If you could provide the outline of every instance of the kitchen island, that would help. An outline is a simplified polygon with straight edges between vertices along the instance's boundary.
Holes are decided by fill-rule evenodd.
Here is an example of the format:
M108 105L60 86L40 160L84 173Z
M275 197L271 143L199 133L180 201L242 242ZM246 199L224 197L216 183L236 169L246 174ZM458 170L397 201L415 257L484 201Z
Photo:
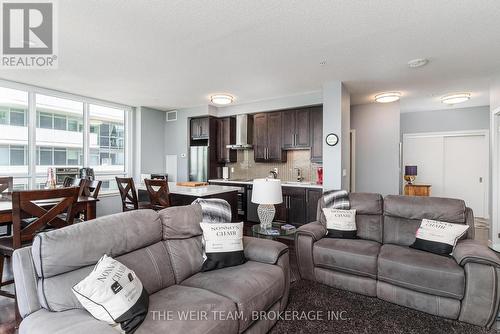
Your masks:
M170 195L171 206L177 206L188 205L198 198L217 198L226 200L230 204L232 212L232 220L236 222L238 218L237 205L238 207L237 199L238 187L221 185L211 185L195 187L180 186L175 183L177 182L168 182ZM141 184L138 188L139 201L149 201L149 197L145 185Z

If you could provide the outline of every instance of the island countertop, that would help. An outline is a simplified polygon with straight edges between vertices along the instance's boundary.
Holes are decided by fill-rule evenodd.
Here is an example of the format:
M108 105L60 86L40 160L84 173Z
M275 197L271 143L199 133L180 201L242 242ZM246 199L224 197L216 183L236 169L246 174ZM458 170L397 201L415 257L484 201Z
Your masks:
M188 196L197 197L203 197L212 196L225 193L234 192L238 191L238 187L231 186L211 185L197 187L193 187L179 186L174 182L168 182L169 188L170 193L172 194ZM146 186L142 183L138 188L138 190L146 190Z

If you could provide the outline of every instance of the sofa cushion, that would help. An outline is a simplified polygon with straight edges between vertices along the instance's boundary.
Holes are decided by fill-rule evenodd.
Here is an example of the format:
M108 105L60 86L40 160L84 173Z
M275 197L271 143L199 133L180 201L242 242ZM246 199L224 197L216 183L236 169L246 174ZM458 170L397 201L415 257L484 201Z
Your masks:
M378 262L378 279L401 287L434 295L448 297L458 299L462 299L464 294L465 281L465 277L463 268L459 266L453 258L435 254L403 246L386 244L381 247Z
M230 299L236 303L239 312L242 312L242 316L239 329L241 333L252 324L252 311L265 311L269 308L282 297L285 289L285 275L281 267L252 261L249 261L242 265L212 271L199 273L185 280L181 284L185 286L196 287L208 290Z
M357 236L358 238L382 242L383 236L383 199L381 195L373 193L349 193L350 208L356 210L356 214ZM325 205L321 199L318 203L317 220L326 226L326 219L322 210Z
M235 315L237 311L235 303L229 299L215 293L202 289L177 285L162 290L150 296L149 309L149 313L145 320L134 334L167 333L182 333L186 334L211 333L238 333L238 321L228 317Z
M162 210L158 212L159 216L160 216L163 228L163 239L167 240L170 239L184 239L202 235L202 230L199 223L202 221L202 212L201 207L198 203L194 205L180 206L173 206Z
M94 220L39 234L35 237L32 248L33 260L38 277L50 277L91 265L95 265L104 254L115 257L149 246L161 240L162 234L162 228L160 218L154 210L138 210L101 217Z
M414 243L416 232L420 225L422 219L429 219L453 223L462 224L466 224L466 209L464 200L433 197L401 196L397 195L389 195L384 200L384 217L383 242L386 243L408 246Z
M314 244L313 249L313 257L315 266L344 272L357 275L377 278L377 259L380 248L380 244L376 241L357 239L341 239L323 238Z

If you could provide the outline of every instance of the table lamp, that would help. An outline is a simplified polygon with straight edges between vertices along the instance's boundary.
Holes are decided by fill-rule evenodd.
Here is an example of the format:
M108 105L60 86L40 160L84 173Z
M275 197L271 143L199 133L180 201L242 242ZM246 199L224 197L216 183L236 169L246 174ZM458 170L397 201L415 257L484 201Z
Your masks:
M417 166L405 166L405 173L404 178L410 186L415 181L417 174Z
M251 201L254 203L259 204L257 211L260 222L261 229L267 229L271 228L275 213L275 204L279 204L283 202L282 194L281 181L278 179L269 179L255 179L253 182L252 196Z

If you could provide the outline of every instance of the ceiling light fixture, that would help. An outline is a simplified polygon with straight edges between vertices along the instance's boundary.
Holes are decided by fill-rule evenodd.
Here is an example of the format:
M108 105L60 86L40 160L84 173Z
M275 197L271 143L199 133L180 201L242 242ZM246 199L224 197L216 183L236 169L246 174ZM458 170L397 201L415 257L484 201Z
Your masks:
M218 94L216 95L212 95L210 98L211 102L218 105L226 105L230 104L234 101L234 97L230 95L226 94Z
M379 103L387 103L394 102L399 100L401 96L401 93L399 92L384 92L386 93L377 94L375 97L375 101Z
M416 68L421 67L425 65L429 62L429 60L425 58L416 58L418 59L409 60L407 64L409 68Z
M461 103L468 101L471 97L471 93L452 93L441 97L441 102L447 104L451 105Z

